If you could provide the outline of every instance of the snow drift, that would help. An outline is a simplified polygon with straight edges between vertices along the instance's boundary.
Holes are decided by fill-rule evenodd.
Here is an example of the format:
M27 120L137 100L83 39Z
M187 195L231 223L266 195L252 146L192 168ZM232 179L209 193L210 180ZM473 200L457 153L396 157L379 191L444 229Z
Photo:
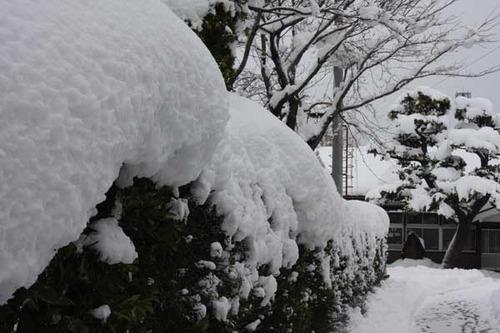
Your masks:
M125 185L133 175L149 177L162 184L175 186L194 180L212 154L222 134L228 115L224 82L215 62L195 34L163 4L155 0L133 1L112 0L97 2L48 0L42 2L30 0L0 1L0 146L0 304L7 300L18 287L31 285L52 257L56 249L78 238L99 203L122 169L120 182Z

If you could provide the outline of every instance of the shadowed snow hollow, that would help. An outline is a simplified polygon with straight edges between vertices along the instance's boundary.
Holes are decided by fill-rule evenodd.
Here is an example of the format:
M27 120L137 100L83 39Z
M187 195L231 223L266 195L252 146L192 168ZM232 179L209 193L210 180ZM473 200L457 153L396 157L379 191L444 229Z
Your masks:
M77 0L17 1L0 0L0 140L0 304L6 301L18 287L31 285L53 256L54 250L76 239L122 168L121 183L126 184L134 175L149 177L162 184L177 186L195 179L212 154L222 135L228 116L224 82L215 62L208 51L186 25L158 0L113 0L90 2Z

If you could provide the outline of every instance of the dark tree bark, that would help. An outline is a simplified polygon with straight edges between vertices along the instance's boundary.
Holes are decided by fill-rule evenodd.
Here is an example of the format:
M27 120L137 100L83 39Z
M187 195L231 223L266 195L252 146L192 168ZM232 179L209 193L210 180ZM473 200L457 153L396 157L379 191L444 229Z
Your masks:
M468 236L471 228L472 222L472 218L466 217L459 222L455 234L446 251L442 264L443 268L454 268L459 266L459 261L463 250L467 241Z
M295 131L297 127L297 116L300 104L300 102L299 98L295 96L291 96L289 99L288 106L289 104L289 110L287 118L286 123L288 127Z

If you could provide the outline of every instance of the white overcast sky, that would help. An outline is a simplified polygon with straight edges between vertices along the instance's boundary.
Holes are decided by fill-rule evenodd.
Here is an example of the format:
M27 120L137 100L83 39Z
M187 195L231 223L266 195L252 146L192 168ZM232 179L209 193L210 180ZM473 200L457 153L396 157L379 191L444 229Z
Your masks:
M478 78L449 78L445 80L442 77L416 81L416 85L427 85L443 92L453 97L457 91L470 91L474 97L485 97L491 99L498 112L500 109L500 73L495 73L484 77ZM455 15L459 17L467 26L476 26L488 16L494 13L500 14L500 0L460 0L449 10ZM466 65L474 63L466 69L477 72L488 67L500 65L500 48L493 50L500 46L500 42L484 47L476 47L470 50L463 51L459 55L460 60L463 60ZM500 39L500 25L492 31L497 34L497 39Z

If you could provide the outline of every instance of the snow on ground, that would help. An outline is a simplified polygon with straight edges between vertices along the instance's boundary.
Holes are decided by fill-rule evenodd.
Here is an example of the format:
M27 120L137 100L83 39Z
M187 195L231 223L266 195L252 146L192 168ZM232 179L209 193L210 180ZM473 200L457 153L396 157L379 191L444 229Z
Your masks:
M358 308L353 311L351 317L352 321L351 332L357 333L500 333L500 274L475 270L463 270L459 269L447 270L441 269L429 261L403 260L389 266L388 270L389 278L368 297L366 315L362 316Z
M134 175L148 177L163 184L178 186L196 179L204 165L208 162L223 134L228 115L225 85L216 63L206 48L191 30L159 0L126 1L34 0L0 0L0 136L0 305L19 287L31 285L53 256L54 250L76 240L95 211L95 205L106 199L104 195L121 172L121 184L126 183Z

